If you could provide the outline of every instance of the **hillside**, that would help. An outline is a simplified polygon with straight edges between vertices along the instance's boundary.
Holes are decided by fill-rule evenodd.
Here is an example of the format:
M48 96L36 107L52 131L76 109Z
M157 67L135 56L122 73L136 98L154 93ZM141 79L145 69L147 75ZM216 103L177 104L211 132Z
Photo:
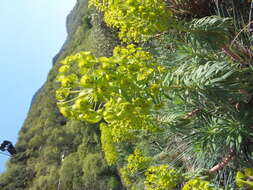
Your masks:
M117 43L117 39L111 30L105 26L99 14L92 10L87 8L87 0L78 0L74 8L68 16L67 21L67 29L68 35L67 40L60 51L53 60L53 66L43 87L38 91L34 97L27 117L20 132L16 147L18 154L10 160L6 172L0 177L0 190L19 190L32 189L36 190L71 189L119 189L121 185L117 174L115 168L107 166L103 158L99 137L99 132L96 126L92 128L86 128L86 123L75 121L70 121L66 119L60 114L56 105L55 92L57 85L55 78L59 66L58 61L70 54L76 52L83 50L89 50L98 55L110 56L113 48Z

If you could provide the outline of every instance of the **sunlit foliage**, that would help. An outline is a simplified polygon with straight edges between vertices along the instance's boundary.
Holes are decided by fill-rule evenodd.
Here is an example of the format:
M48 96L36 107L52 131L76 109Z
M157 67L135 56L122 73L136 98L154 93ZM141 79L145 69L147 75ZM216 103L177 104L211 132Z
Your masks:
M119 35L120 39L125 42L138 41L143 37L152 35L156 33L165 31L169 28L172 23L171 19L172 15L170 10L166 8L166 3L162 0L144 0L146 1L140 0L89 0L90 5L94 5L96 8L104 13L104 19L105 23L109 26L118 28L120 30Z

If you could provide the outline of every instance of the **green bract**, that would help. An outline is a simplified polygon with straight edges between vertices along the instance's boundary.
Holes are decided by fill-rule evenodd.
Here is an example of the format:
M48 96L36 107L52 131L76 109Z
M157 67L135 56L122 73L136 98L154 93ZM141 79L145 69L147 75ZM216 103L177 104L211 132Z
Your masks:
M128 163L127 167L131 174L135 173L139 171L144 170L149 166L152 159L150 158L152 157L145 157L140 149L135 149L134 153L130 155L129 154L128 160L127 158Z
M139 41L141 36L146 36L155 34L155 33L164 31L168 29L169 24L171 17L171 12L167 9L163 0L144 0L146 1L140 0L92 0L88 2L93 5L103 12L104 12L104 21L110 26L120 29L119 36L124 42Z
M253 170L249 168L247 168L243 171L245 172L238 171L236 177L236 179L235 180L238 187L243 187L247 189L251 189L253 188L253 184L252 180L253 176Z
M195 178L195 179L190 180L183 186L182 190L215 190L215 189L211 187L209 182L207 181L205 181L199 178Z
M167 165L161 165L159 166L153 166L148 169L145 173L146 178L144 182L147 190L165 190L174 189L180 181L182 177L181 177L180 173L176 171L177 170L171 168Z
M56 97L58 101L58 105L62 114L67 117L92 123L97 123L103 120L107 123L107 127L110 131L113 142L123 141L135 138L139 131L157 131L158 129L153 123L154 117L151 112L156 106L161 104L162 78L163 68L157 64L151 54L135 47L133 44L126 47L115 47L113 56L109 58L105 57L95 58L90 52L82 52L69 57L62 61L63 65L59 70L58 80L62 86L56 91Z
M122 177L124 183L128 186L132 185L132 184L135 180L135 178L140 174L138 173L143 173L148 168L151 163L152 159L151 157L147 157L143 155L143 152L139 149L135 149L134 153L129 155L127 159L127 165L120 169L120 173Z
M110 131L110 129L106 124L102 123L103 124L100 124L101 135L101 139L102 147L104 151L106 160L109 165L112 165L116 163L118 158L118 154L115 148L114 143L112 140L112 135Z

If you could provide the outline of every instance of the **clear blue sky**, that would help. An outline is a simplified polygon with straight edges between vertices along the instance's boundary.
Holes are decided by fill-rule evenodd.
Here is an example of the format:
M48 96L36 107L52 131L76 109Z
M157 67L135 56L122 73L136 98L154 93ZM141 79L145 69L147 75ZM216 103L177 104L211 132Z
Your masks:
M75 4L76 0L1 0L0 5L0 83L0 118L1 126L0 141L7 139L15 143L17 139L19 131L26 117L32 97L36 91L40 88L45 81L48 73L52 65L52 58L60 49L66 38L66 31L65 27L66 17ZM0 154L0 173L4 170L7 158Z

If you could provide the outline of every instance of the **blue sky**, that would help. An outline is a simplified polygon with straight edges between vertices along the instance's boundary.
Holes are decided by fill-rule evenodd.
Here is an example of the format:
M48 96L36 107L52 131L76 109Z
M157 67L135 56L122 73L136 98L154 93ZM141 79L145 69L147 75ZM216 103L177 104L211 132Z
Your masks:
M30 104L33 95L42 85L45 81L48 73L52 65L52 58L60 49L66 38L66 31L65 27L66 17L75 4L76 0L5 0L1 0L0 7L0 93L0 118L1 126L0 141L7 139L15 143L17 139L19 131L26 117ZM0 155L0 173L4 170L7 157Z

